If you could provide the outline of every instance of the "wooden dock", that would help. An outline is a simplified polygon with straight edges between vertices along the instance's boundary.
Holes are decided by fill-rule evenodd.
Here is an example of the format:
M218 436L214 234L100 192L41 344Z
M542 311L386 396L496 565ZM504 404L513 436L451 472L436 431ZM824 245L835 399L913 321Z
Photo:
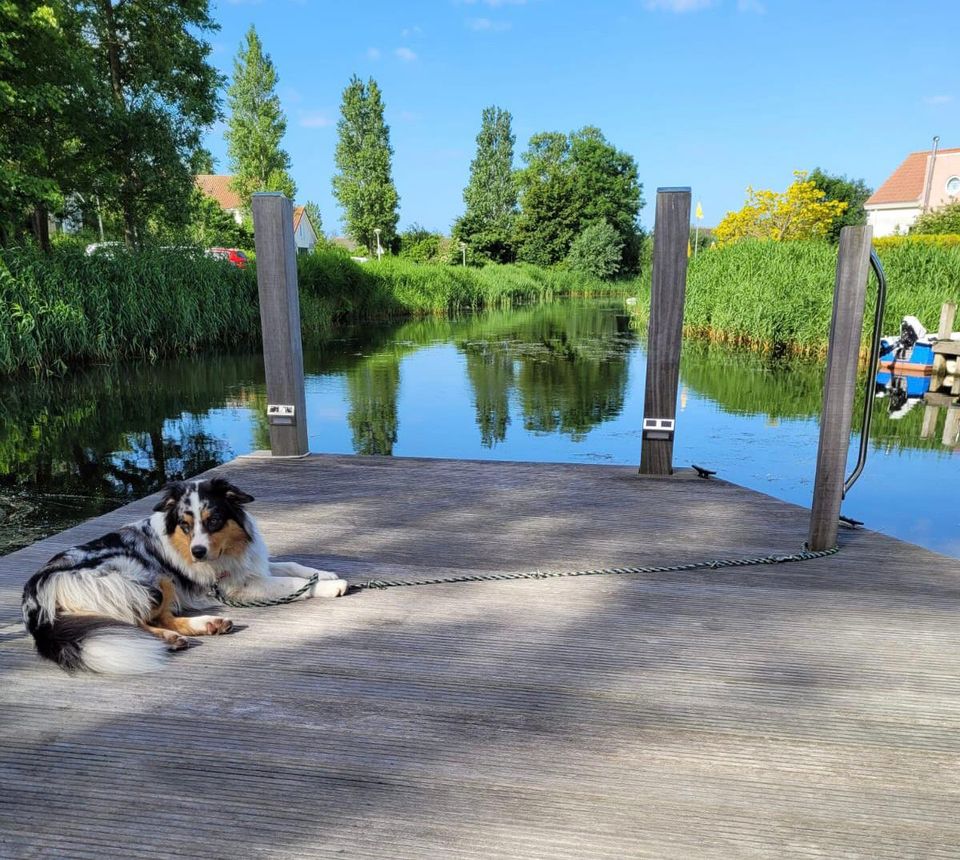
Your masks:
M0 559L0 856L7 858L740 858L959 858L960 842L960 562L866 531L841 531L842 553L813 562L688 573L398 588L270 609L229 611L245 629L173 656L166 673L140 679L70 677L37 658L19 623L19 592L32 570L62 547L93 537L149 511L149 498ZM348 579L415 578L470 572L665 564L798 550L807 535L809 512L720 481L692 477L640 478L629 468L322 456L280 462L254 455L217 469L258 497L253 507L275 555L343 572Z

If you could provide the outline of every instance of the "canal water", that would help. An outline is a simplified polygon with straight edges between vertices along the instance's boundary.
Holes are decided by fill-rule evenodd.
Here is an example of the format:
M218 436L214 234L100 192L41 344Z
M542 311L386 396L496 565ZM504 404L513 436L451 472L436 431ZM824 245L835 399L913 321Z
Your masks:
M634 465L639 461L645 358L642 332L633 327L622 303L566 302L445 319L351 327L321 342L305 344L307 415L311 450L318 452ZM251 450L268 447L262 360L258 353L86 368L64 378L5 381L0 400L0 553L8 551ZM791 502L809 506L814 473L823 368L821 362L769 358L688 339L683 349L674 464L705 466L726 479ZM932 440L920 439L922 406L893 421L878 400L866 471L844 504L844 513L879 531L960 558L959 451L939 444L944 415ZM852 438L850 466L860 440Z

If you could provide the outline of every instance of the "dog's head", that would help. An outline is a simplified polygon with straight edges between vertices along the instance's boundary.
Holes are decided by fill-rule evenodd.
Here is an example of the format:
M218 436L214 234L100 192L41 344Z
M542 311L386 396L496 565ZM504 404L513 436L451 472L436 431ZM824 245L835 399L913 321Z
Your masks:
M165 487L162 499L155 507L155 511L164 513L164 532L178 553L189 563L205 561L214 562L219 558L243 555L254 536L243 506L253 501L253 497L223 478L214 478L209 480L171 483Z

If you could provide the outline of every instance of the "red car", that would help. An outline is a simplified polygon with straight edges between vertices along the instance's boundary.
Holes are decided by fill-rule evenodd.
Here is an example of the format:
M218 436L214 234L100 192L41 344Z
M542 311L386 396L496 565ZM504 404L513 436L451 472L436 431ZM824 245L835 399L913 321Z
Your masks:
M248 263L248 259L245 253L238 249L217 247L207 249L205 254L210 257L216 259L224 260L242 269L247 267Z

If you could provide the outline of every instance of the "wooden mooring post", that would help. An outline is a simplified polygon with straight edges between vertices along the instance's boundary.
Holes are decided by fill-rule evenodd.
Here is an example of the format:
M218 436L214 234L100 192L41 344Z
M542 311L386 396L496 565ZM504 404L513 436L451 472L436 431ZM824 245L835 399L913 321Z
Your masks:
M841 231L824 388L824 394L808 545L810 550L817 551L836 546L855 394L867 280L869 275L872 232L871 226L851 226Z
M256 261L268 406L267 411L271 449L273 456L302 456L308 453L305 395L296 253L293 229L293 213L291 201L280 193L255 193L252 204L255 237Z
M672 463L688 256L691 202L691 188L659 188L657 192L650 317L648 329L647 358L640 472L646 475L672 475Z

